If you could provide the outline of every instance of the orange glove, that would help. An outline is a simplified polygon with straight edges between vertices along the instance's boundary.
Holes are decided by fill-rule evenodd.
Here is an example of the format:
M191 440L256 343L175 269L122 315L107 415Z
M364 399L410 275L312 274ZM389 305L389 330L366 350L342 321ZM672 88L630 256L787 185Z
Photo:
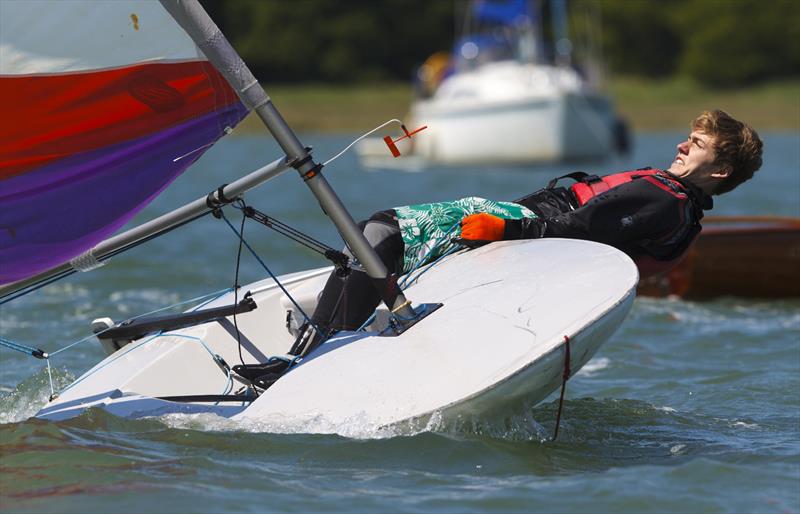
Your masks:
M463 218L461 223L462 227L461 237L466 240L496 241L503 239L505 224L505 220L496 216L485 213L480 213L467 216Z

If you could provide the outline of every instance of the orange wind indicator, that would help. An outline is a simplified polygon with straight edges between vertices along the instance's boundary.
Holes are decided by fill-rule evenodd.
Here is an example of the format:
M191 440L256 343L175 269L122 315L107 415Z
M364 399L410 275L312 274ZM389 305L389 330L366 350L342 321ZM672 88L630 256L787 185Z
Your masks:
M383 139L386 144L389 148L394 158L398 158L401 154L399 150L396 145L397 142L402 140L406 138L409 138L427 128L427 125L421 127L410 132L406 128L405 126L401 124L401 127L404 133L404 135L395 140L392 140L391 136L385 136Z

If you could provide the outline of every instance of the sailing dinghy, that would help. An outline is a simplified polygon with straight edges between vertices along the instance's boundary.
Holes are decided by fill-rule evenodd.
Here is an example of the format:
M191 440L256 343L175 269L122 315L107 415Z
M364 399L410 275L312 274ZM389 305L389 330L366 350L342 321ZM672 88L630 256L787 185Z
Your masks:
M65 225L83 224L82 232L53 235L52 221L30 216L8 217L0 251L6 284L0 288L1 302L9 301L77 271L88 271L124 250L209 213L223 211L254 186L294 167L355 255L358 263L381 288L385 304L363 330L336 333L264 391L232 372L229 363L260 363L287 353L297 333L295 321L312 312L331 267L264 279L219 296L181 315L140 318L120 323L96 319L95 331L110 355L52 398L36 416L54 420L70 418L97 407L123 417L140 417L179 413L210 413L235 420L306 423L310 430L334 430L347 422L386 426L440 415L445 419L492 415L515 404L540 402L580 368L617 329L632 305L639 273L630 258L614 248L586 241L553 239L501 242L451 254L419 270L404 289L397 286L321 173L322 167L301 143L231 46L195 0L163 0L159 2L47 2L47 12L60 22L90 22L98 37L90 44L95 51L122 47L115 60L85 57L90 49L49 33L24 3L2 2L0 92L18 92L18 85L61 108L41 108L62 131L32 123L0 153L3 215L12 207L40 214L45 203L61 205L78 195L86 203L60 213ZM287 155L169 214L104 240L251 110L256 112ZM97 187L139 192L116 211L96 198ZM54 354L1 339L4 345L50 361ZM47 41L58 43L56 53L40 47ZM81 101L71 110L67 108L76 94ZM75 211L83 208L92 212L82 219Z

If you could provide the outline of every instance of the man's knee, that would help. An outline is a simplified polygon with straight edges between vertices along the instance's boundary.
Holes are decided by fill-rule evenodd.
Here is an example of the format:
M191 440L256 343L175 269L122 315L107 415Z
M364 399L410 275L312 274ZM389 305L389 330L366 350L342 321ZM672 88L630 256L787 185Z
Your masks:
M368 243L374 248L384 245L391 238L396 237L400 234L399 227L388 224L380 221L366 220L358 224L362 231ZM353 256L349 248L345 247L343 252L352 258Z

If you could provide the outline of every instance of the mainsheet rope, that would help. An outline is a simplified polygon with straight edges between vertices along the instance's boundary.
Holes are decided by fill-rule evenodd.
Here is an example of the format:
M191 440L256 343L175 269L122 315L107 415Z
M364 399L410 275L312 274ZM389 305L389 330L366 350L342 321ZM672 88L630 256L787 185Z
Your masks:
M223 213L221 213L221 217L245 247L274 281L279 288L287 297L303 316L304 320L316 330L319 330L312 322L310 318L307 314L286 289L267 265L264 261L244 238L242 233L238 231Z

